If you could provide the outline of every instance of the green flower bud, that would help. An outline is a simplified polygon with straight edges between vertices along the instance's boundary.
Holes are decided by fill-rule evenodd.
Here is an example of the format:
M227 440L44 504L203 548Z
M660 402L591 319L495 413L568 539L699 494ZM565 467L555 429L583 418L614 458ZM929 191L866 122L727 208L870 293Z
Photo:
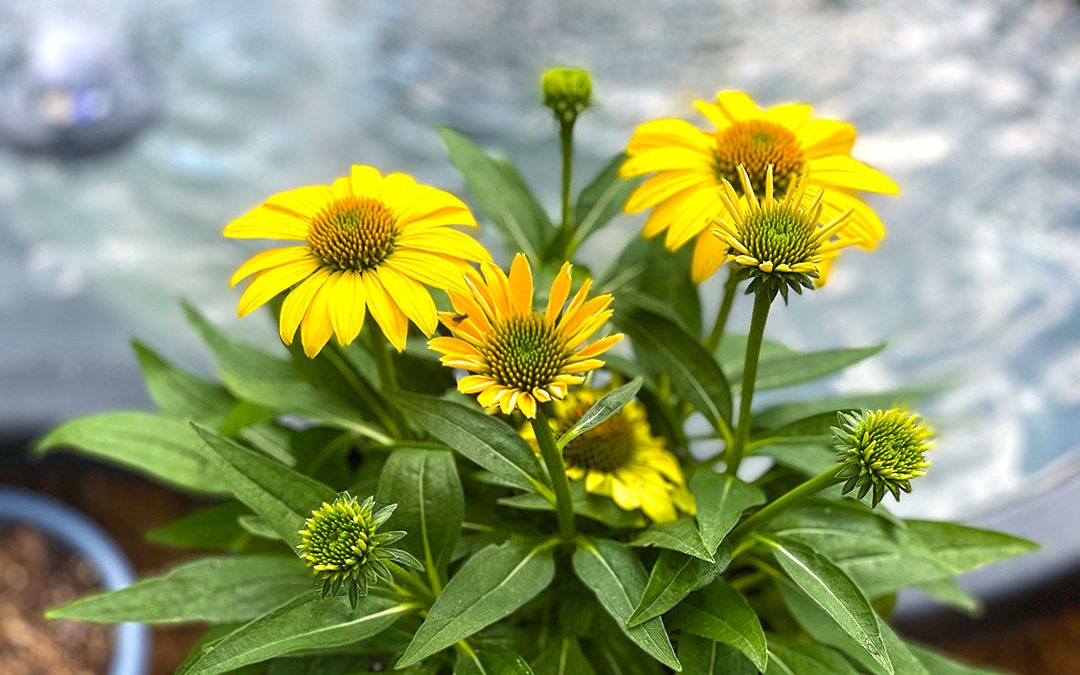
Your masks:
M930 463L925 456L932 444L929 440L933 432L916 415L899 409L839 415L840 428L833 428L836 450L843 465L837 476L845 481L842 489L845 494L858 488L857 496L861 499L872 489L872 505L879 503L887 490L899 501L900 491L911 492L910 480L925 474Z
M560 123L568 124L573 122L580 113L589 107L591 94L591 78L587 70L575 68L551 68L543 74L541 84L544 105L552 110Z
M406 535L404 531L378 531L395 510L396 504L387 505L376 511L374 497L369 497L361 503L346 492L330 503L324 502L320 508L314 510L299 533L301 538L298 548L300 556L312 571L317 582L321 582L323 596L337 595L343 586L347 587L351 604L355 608L361 596L367 595L369 586L381 580L392 581L392 574L386 563L391 562L423 570L422 564L406 551L388 546Z

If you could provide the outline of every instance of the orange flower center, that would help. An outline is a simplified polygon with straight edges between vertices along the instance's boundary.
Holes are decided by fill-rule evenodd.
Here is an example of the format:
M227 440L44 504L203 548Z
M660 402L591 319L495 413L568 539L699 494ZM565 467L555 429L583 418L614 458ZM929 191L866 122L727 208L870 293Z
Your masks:
M804 161L796 135L783 126L764 120L755 119L737 122L717 134L717 144L714 150L714 170L718 178L728 180L739 194L743 193L738 171L739 164L743 166L749 175L751 184L756 194L760 195L764 193L768 165L773 165L775 191L784 195L794 175L802 168Z
M394 213L382 201L372 198L351 196L337 199L327 205L313 217L308 229L307 240L312 250L327 267L338 270L360 271L375 268L394 250L398 232Z

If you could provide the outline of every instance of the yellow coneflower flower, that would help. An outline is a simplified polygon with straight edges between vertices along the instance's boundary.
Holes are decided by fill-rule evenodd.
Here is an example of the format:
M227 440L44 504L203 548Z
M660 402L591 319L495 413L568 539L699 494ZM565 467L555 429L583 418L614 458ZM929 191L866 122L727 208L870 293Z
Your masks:
M632 400L617 413L593 429L569 442L562 451L568 479L583 480L587 492L612 498L619 507L628 511L640 509L653 521L662 522L676 520L678 511L693 515L696 511L694 498L686 486L684 475L676 457L665 448L663 440L652 435L643 406ZM570 393L565 400L555 403L549 421L556 438L566 432L606 391L586 387ZM535 432L530 425L525 425L519 433L539 452Z
M851 211L841 213L825 224L821 223L823 191L818 190L811 196L807 194L808 181L805 173L793 177L789 189L783 197L777 197L771 166L766 172L763 194L759 197L747 171L741 167L738 172L742 195L725 179L720 195L727 214L715 220L710 232L720 244L728 260L741 267L740 271L753 280L747 292L755 292L760 285L774 293L779 290L786 299L788 287L800 293L803 287L812 288L819 281L823 265L837 256L840 250L855 243L838 237L851 215Z
M426 285L445 290L465 288L463 281L473 262L485 262L491 259L483 245L451 225L477 226L466 204L447 192L420 184L403 173L384 175L370 166L353 166L350 176L342 177L329 186L310 186L279 193L226 226L224 236L235 238L264 238L297 241L303 244L264 251L245 262L230 279L233 285L252 274L256 275L239 299L238 312L242 317L295 285L283 302L279 323L281 339L290 345L299 326L305 354L314 358L334 333L342 346L358 337L368 310L394 348L403 351L410 319L429 337L436 330L438 313Z
M901 409L864 411L860 414L841 414L838 419L839 426L833 428L835 448L843 467L836 476L846 480L842 490L845 494L858 488L858 498L862 498L872 490L872 506L878 504L888 490L898 502L901 491L911 493L911 479L925 475L930 462L925 456L932 446L932 430L917 415Z
M460 392L478 395L478 402L487 409L496 406L506 415L518 408L528 419L536 416L537 404L566 397L569 386L583 383L585 374L604 365L597 357L621 339L621 334L610 335L585 346L585 342L611 317L611 296L606 294L587 299L592 280L587 280L566 306L572 282L570 263L564 264L553 282L545 311L533 311L533 276L525 256L519 253L514 259L508 276L494 264L482 264L483 280L474 274L467 278L469 293L449 292L455 311L441 314L441 320L455 337L433 337L428 346L443 355L441 361L445 366L471 371L457 383Z
M821 201L823 219L829 220L849 210L853 213L837 236L865 249L873 249L886 231L874 211L856 196L854 190L895 194L900 191L890 177L850 157L856 131L850 123L811 117L811 106L793 103L761 110L745 92L719 92L716 104L696 100L695 107L717 127L709 133L681 119L660 119L638 125L627 147L628 159L620 170L624 177L654 174L633 192L625 207L630 214L653 208L642 232L649 239L666 230L665 246L674 251L696 236L691 272L696 284L713 275L726 258L726 250L705 230L717 213L719 190L725 180L741 190L738 167L744 166L757 193L764 191L766 170L773 166L776 192L784 194L791 185L793 175L810 172L808 191L827 190Z

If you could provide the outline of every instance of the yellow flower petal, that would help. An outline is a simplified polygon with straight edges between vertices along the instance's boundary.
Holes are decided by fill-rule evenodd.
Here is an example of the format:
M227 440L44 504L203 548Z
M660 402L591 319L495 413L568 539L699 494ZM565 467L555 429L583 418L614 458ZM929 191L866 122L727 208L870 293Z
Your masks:
M329 304L329 312L332 326L340 345L348 345L359 335L364 322L366 311L366 289L360 278L360 274L352 271L345 271L336 276L333 286L322 292L330 293Z
M275 210L286 211L304 220L308 220L322 210L327 204L333 200L333 193L329 186L317 185L319 186L307 186L274 194L265 201L264 205Z
M282 304L279 320L279 333L282 340L286 345L291 344L298 328L307 312L315 296L331 276L330 272L323 270L317 270L288 294Z
M667 118L654 120L638 125L635 129L626 149L631 155L648 150L672 146L680 146L701 151L710 151L714 144L713 136L685 121L680 119Z
M408 331L408 321L405 315L387 292L377 276L370 272L361 273L361 279L364 283L368 309L387 339L396 350L400 352L404 350Z
M572 266L570 263L564 263L553 281L546 308L545 317L546 322L550 324L554 323L565 304L571 288L572 278L571 272Z
M473 262L485 262L491 259L490 255L484 247L477 241L463 232L447 228L434 228L417 230L405 229L397 241L397 245L406 249L411 248L446 255L450 255Z
M238 268L230 280L230 285L235 285L240 281L254 273L285 264L302 260L310 255L310 249L306 246L290 246L263 251L255 255Z
M693 283L700 284L707 280L716 272L727 257L728 246L715 236L711 230L707 228L698 235L695 243L691 265L691 276Z
M330 289L334 280L330 279L316 292L300 327L301 340L305 354L310 358L314 358L328 342L333 332L329 311Z
M373 167L364 165L353 165L351 169L351 174L348 182L352 193L357 196L381 199L383 190L383 179L381 173Z
M762 111L745 92L737 91L722 91L717 94L717 104L728 117L733 121L737 121L759 117L762 115Z
M514 309L521 314L527 314L532 311L533 297L533 279L527 259L524 254L518 253L513 260L508 278L510 301Z
M464 279L470 268L469 264L457 258L451 258L424 251L404 249L397 249L384 261L383 265L429 286L442 290L455 290L459 292L468 291Z
M374 271L382 285L386 290L390 297L409 319L415 323L425 335L430 337L436 330L438 323L438 311L429 293L421 284L389 267L384 266Z
M243 293L238 304L238 312L239 316L245 316L291 286L298 283L307 277L318 268L318 264L309 258L305 258L294 262L289 263L261 272L252 280Z
M309 222L297 214L277 209L265 205L261 205L242 216L230 222L224 229L224 236L231 238L249 239L254 238L261 239L302 240L306 239L309 226Z
M811 160L807 165L814 181L826 186L891 194L899 194L899 186L884 173L846 155L834 155Z

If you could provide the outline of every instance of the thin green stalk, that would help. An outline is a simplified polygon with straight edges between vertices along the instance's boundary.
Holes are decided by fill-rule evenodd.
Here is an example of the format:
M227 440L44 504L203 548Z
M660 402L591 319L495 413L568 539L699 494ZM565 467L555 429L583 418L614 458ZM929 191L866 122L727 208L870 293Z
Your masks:
M377 418L387 432L396 437L401 437L401 428L389 413L375 390L357 374L347 362L339 346L331 343L320 354L329 361L358 395Z
M377 336L373 341L377 366L383 389L390 391L396 391L398 387L396 372L394 368L393 359L389 344L386 340L381 339Z
M724 285L724 292L719 310L709 335L704 344L705 348L710 354L714 354L724 335L727 321L733 305L738 285L734 265L729 265L728 277Z
M764 332L773 295L765 292L757 292L755 297L749 334L747 340L741 389L738 421L734 441L730 449L727 465L727 474L735 475L744 456L749 438L751 425L751 407L756 379L758 364Z
M730 536L732 542L738 542L770 521L799 502L841 481L837 474L841 468L839 464L802 483L764 507L746 519L733 530Z
M552 251L557 259L568 259L572 256L575 246L573 228L573 215L571 209L571 194L573 147L573 131L574 121L560 123L559 135L562 165L561 170L561 216L560 223Z
M562 455L557 446L548 421L542 409L538 409L536 415L531 421L538 445L552 481L556 500L556 509L560 535L563 540L570 541L575 535L575 527L572 501L569 484Z

